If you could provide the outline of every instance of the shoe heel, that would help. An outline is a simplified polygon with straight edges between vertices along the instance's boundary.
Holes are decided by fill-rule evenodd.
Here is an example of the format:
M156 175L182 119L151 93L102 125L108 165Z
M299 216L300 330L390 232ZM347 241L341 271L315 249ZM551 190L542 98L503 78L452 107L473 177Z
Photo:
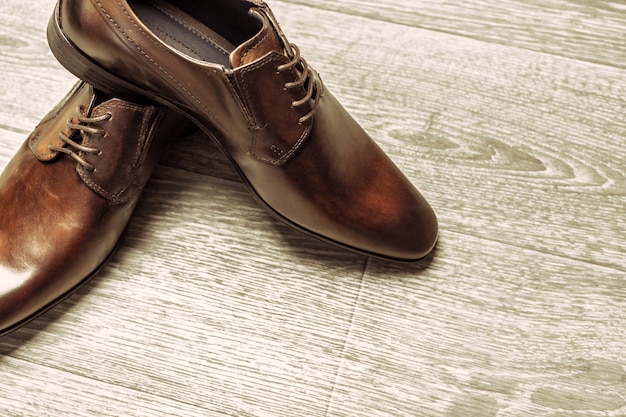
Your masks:
M63 67L80 79L91 85L95 88L111 95L129 100L140 101L147 101L144 94L135 86L105 70L85 55L66 37L61 28L59 22L58 3L48 23L47 32L47 38L50 49L55 57Z

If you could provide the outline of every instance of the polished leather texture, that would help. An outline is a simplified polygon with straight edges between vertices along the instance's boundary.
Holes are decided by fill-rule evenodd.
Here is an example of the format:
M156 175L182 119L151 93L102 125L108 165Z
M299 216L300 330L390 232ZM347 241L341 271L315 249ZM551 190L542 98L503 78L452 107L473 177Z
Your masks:
M19 327L57 303L97 273L114 251L137 203L139 196L155 167L165 142L178 133L187 121L166 108L137 104L97 94L88 84L78 83L68 94L38 125L3 171L0 180L0 335Z
M435 213L425 199L325 87L319 76L301 57L296 45L289 43L268 6L260 0L216 0L207 2L150 0L59 0L48 30L49 43L58 60L78 77L115 94L130 96L143 96L181 111L212 137L225 152L255 196L269 211L288 224L315 237L367 255L394 261L414 261L425 257L435 246L438 228Z

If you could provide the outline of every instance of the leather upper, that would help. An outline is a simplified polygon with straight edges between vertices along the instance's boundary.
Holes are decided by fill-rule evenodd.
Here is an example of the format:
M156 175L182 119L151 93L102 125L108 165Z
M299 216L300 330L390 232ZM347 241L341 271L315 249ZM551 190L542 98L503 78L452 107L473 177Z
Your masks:
M366 254L393 260L416 260L427 255L434 246L437 236L437 221L431 206L325 87L317 73L300 57L297 47L289 43L268 6L262 1L218 0L207 2L150 0L59 0L58 20L61 31L80 53L90 59L95 67L135 86L149 97L181 110L218 141L259 200L281 219L305 232ZM89 77L88 73L75 70L78 76Z
M140 194L155 167L165 141L178 133L181 125L181 118L165 108L137 104L96 94L87 84L79 83L38 125L4 170L0 178L0 297L0 333L31 317L93 275L112 253L137 203ZM63 135L73 143L62 140Z

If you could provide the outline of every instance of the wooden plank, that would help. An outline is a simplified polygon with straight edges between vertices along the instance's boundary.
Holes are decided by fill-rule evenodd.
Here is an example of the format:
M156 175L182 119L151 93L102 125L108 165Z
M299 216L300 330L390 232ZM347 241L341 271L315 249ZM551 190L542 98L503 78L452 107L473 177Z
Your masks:
M272 3L276 9L281 2L306 6L317 10L322 9L421 28L473 39L568 57L580 60L605 64L625 68L626 46L623 41L626 30L626 6L620 1L562 0L539 0L535 1L515 0L469 0L465 1L413 0L382 1L377 0L277 0ZM398 53L407 53L413 50L397 48ZM394 37L389 35L388 42L393 43ZM316 30L314 24L310 30Z
M50 108L49 100L58 101L69 89L75 81L54 59L47 45L45 32L48 18L52 12L55 2L50 0L40 0L26 4L11 0L3 3L0 13L0 21L3 25L0 29L0 88L2 92L3 107L0 113L0 127L16 129L23 133L29 132L32 128Z
M15 359L4 355L0 360L2 378L3 382L0 386L0 414L8 417L55 416L78 417L86 416L95 417L119 416L132 417L145 417L166 416L193 417L205 415L203 407L196 407L180 402L170 401L162 397L147 394L138 390L131 390L100 382L68 372Z
M34 405L46 411L45 398L34 397L24 406L20 405L21 389L33 378L46 378L54 374L49 368L119 388L118 411L134 400L137 393L202 409L202 415L213 416L229 415L322 416L325 412L363 274L364 258L335 249L276 223L257 207L241 184L162 167L148 188L118 252L108 266L84 289L38 320L0 340L0 353L42 367L36 374L30 374L32 367L0 368L0 379L8 371L16 386L4 388L14 413L24 412ZM92 397L83 398L80 386L62 402L87 406Z
M508 247L448 231L442 238L436 255L427 268L400 267L371 262L366 275L328 416L448 416L595 416L618 417L626 414L626 368L624 344L626 328L624 273L610 269L521 249ZM476 254L475 247L484 249Z
M318 243L275 222L253 202L222 155L199 133L183 139L172 147L151 183L118 253L97 279L57 308L0 342L0 414L13 416L58 415L129 415L356 416L466 416L621 416L625 414L625 236L624 224L626 152L623 148L626 75L616 62L625 54L617 42L619 3L604 2L460 3L383 3L376 16L365 0L334 3L318 1L311 7L280 1L271 3L291 40L299 43L307 60L320 71L326 83L431 201L442 221L441 243L430 261L411 267L386 266ZM75 82L50 56L43 33L55 0L7 1L0 11L0 170L43 115ZM569 18L582 16L583 28L575 31ZM338 13L319 8L347 7ZM414 11L423 5L428 15Z

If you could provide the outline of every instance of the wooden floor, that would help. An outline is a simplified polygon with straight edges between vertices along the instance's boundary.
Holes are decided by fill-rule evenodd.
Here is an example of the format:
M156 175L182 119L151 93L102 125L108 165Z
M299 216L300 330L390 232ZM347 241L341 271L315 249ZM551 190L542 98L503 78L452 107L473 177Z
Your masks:
M269 0L289 37L323 76L326 84L418 187L437 210L441 225L440 244L431 258L414 266L395 266L348 253L308 238L276 221L258 207L218 150L201 133L180 140L169 152L146 191L124 241L109 265L85 288L42 317L0 341L0 416L143 416L273 416L626 417L626 5L625 1L575 0ZM44 30L55 0L2 0L0 15L0 168L4 167L38 121L76 81L58 65L47 48Z

